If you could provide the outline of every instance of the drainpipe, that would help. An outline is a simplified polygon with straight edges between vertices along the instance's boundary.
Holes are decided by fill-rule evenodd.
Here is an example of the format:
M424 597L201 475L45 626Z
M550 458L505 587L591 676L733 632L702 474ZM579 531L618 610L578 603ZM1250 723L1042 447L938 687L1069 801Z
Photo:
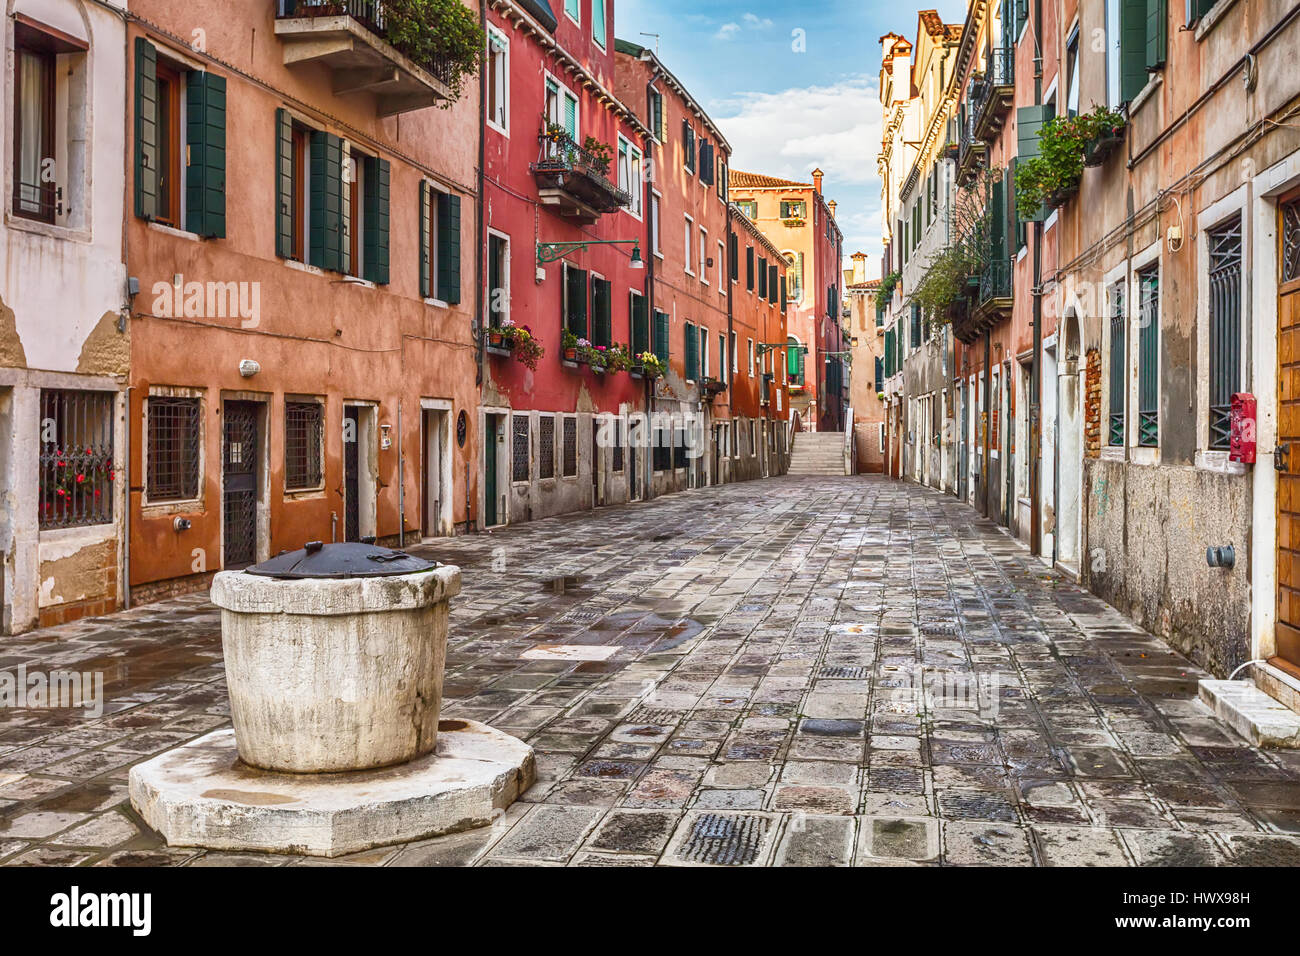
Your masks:
M657 268L653 234L653 218L650 214L651 197L649 181L643 184L644 221L646 240L646 251L644 257L646 265L646 279L647 323L649 335L649 347L653 351L655 311L655 284ZM654 475L653 457L654 449L652 443L648 442L645 450L649 452L639 464L642 471L642 501L650 501L655 497L653 485ZM644 380L645 399L644 404L646 416L642 435L650 437L650 424L654 403L654 379L647 376ZM661 74L657 64L652 70L650 80L652 84ZM644 141L645 155L651 150L651 137L647 136Z
M1042 388L1041 371L1042 323L1042 246L1043 224L1035 221L1033 241L1033 309L1032 316L1033 338L1031 372L1031 401L1029 426L1030 448L1029 470L1031 509L1031 553L1041 555L1041 444L1040 423ZM1042 105L1042 69L1041 34L1042 0L1035 0L1034 33L1035 73L1035 105Z
M399 396L397 411L398 448L399 528L399 548L404 548L405 516L404 478L405 472L402 405L402 401Z
M991 387L991 330L986 329L983 370L983 398L982 405L984 418L982 430L984 467L982 474L983 481L981 513L987 517L992 514L991 490L992 485L989 479L991 468L991 453L990 442L992 414L990 409Z
M479 398L481 406L487 359L485 350L486 334L483 318L486 243L485 238L485 182L486 124L481 116L478 124L479 140L476 176L475 229L476 244L475 267L475 313L471 325L475 335L476 377L475 385L479 390ZM470 463L467 457L465 465L466 528L468 532L472 527L472 500L470 488ZM487 70L479 69L480 111L486 101L487 85ZM480 28L485 36L487 31L487 3L480 3ZM482 453L488 454L485 447Z

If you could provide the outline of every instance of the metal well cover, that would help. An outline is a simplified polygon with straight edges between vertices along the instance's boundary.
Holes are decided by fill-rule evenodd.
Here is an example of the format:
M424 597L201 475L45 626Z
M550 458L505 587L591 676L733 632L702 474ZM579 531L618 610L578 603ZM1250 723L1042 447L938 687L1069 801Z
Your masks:
M284 579L307 578L346 578L392 576L423 572L435 569L440 564L415 557L404 552L367 543L336 543L308 542L305 548L290 552L284 552L246 570L250 574Z

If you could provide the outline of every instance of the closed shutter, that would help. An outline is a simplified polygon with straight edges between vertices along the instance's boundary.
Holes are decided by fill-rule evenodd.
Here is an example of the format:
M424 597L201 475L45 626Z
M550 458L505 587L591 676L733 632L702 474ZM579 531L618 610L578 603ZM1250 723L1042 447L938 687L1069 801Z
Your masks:
M798 381L801 385L806 383L806 371L807 347L800 347L798 350L798 367L797 371Z
M1146 85L1146 46L1147 0L1120 0L1120 96L1123 101L1128 102L1134 99Z
M426 181L421 180L419 186L419 272L420 294L422 298L429 298L434 295L431 283L430 266L432 261L431 238L430 230L431 218L432 189Z
M1021 107L1017 111L1017 156L1015 162L1019 164L1039 155L1041 151L1039 134L1043 126L1055 116L1054 109L1050 104ZM1044 203L1033 216L1029 217L1026 221L1044 221L1050 212ZM1014 166L1008 170L1008 176L1014 176Z
M685 376L687 380L694 381L699 380L699 353L698 349L699 341L696 328L692 323L687 322L684 326L684 334Z
M883 391L884 373L884 365L881 357L876 357L874 361L875 381L875 389L878 393Z
M748 291L754 291L755 287L755 254L753 246L747 247L746 262L746 287Z
M989 227L990 258L995 261L1007 258L1006 241L1006 178L993 181L991 188Z
M365 188L363 234L365 279L381 285L389 283L390 233L389 211L391 167L389 161L368 156L365 161L364 184Z
M225 238L226 232L226 78L206 72L191 72L187 78L187 125L188 163L186 185L186 228L193 233L210 238Z
M1167 41L1167 11L1166 0L1146 0L1146 31L1145 66L1147 71L1154 71L1163 67L1166 59Z
M612 321L611 282L600 278L593 278L591 284L592 314L592 329L591 340L593 345L611 346Z
M577 120L577 100L567 93L564 93L564 127L569 136L572 140L576 141L578 133Z
M699 149L699 158L700 166L699 173L700 181L706 185L711 185L715 182L714 167L714 147L710 142L702 140Z
M779 300L778 281L778 270L775 264L768 267L768 302L775 303Z
M658 359L666 366L669 360L670 350L669 327L669 317L666 313L656 310L654 316L654 352Z
M311 212L309 258L311 264L327 270L341 271L343 266L342 245L343 180L342 175L342 143L339 137L323 131L313 131L311 135L311 184L310 207Z
M729 261L729 273L731 282L735 283L738 279L738 270L739 266L738 257L738 235L732 231L729 235L728 249Z
M631 305L631 348L634 356L638 356L650 350L650 341L647 302L644 296L632 296Z
M279 257L292 258L299 254L294 247L294 217L300 211L293 209L294 193L293 131L293 121L287 110L281 108L276 111L276 251Z
M150 220L157 216L159 163L158 133L157 51L155 47L144 38L138 37L135 44L134 97L134 130L135 138L134 161L134 181L135 215Z
M686 168L693 172L696 165L696 155L695 134L688 121L684 119L682 122L682 134L684 153L684 164Z
M757 270L758 274L758 298L763 299L768 299L767 284L768 274L766 257L759 257Z
M448 304L458 304L461 300L461 200L459 196L445 193L438 196L437 211L437 297Z
M783 274L779 280L779 285L780 293L779 297L780 301L780 310L784 313L787 309L788 302L787 299L787 285L786 278Z
M588 294L587 271L569 266L565 267L565 305L566 329L579 338L588 338Z

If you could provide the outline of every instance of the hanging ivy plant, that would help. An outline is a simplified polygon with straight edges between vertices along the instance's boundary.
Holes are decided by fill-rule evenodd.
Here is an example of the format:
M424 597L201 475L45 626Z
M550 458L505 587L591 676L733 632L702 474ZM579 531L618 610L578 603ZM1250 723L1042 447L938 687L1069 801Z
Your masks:
M476 14L459 0L383 0L385 29L389 42L403 54L436 75L447 84L453 100L440 104L445 109L461 95L464 78L477 73L484 56L486 39Z
M963 243L956 243L933 256L928 265L926 273L909 298L909 304L915 304L933 325L944 324L949 318L949 309L965 297L968 277L977 273L983 264L970 245Z
M897 272L892 272L882 277L877 292L877 301L890 301L898 284L901 280L901 273Z
M1085 151L1092 135L1093 123L1084 117L1058 116L1044 124L1039 133L1039 154L1018 165L1015 186L1017 211L1022 219L1029 220L1036 218L1039 209L1045 204L1060 205L1076 191L1083 172Z

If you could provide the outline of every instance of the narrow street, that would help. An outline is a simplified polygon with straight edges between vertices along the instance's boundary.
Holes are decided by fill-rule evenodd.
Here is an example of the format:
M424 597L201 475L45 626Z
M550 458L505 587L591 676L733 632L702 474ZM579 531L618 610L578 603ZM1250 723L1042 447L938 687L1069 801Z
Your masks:
M1299 859L1300 756L1252 749L1194 699L1200 671L1097 599L1053 575L1009 537L962 504L913 484L868 478L781 478L694 491L635 505L534 522L499 533L446 540L412 551L463 567L465 589L453 603L443 717L480 719L536 747L539 781L491 827L329 862L401 865L999 864L1298 865ZM321 860L168 848L138 820L126 797L130 765L228 723L217 612L197 594L7 640L0 666L105 671L107 706L99 720L69 711L0 711L0 860L7 864L319 864Z

